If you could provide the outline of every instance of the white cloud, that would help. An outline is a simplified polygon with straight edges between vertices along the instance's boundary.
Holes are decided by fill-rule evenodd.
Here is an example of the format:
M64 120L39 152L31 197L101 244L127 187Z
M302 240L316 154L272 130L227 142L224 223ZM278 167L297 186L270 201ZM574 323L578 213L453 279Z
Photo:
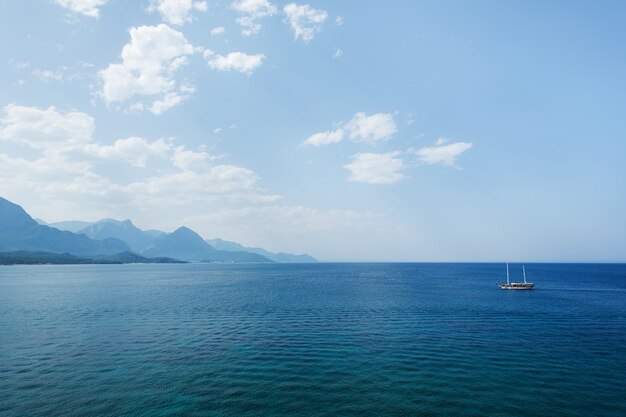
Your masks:
M55 148L62 145L77 145L89 142L95 127L94 119L85 113L77 112L70 112L63 114L59 112L53 107L42 109L9 104L3 108L3 114L0 120L0 139L22 144L38 150Z
M347 210L324 210L296 205L278 205L279 196L260 189L261 178L255 172L245 167L215 161L219 158L202 150L176 145L175 140L150 140L138 137L130 137L107 143L98 143L94 138L95 122L91 116L82 112L20 106L12 104L0 109L0 141L9 141L31 147L28 158L12 153L21 151L13 146L0 146L0 195L22 205L33 215L52 221L72 219L95 220L105 217L132 218L139 227L172 230L185 223L206 237L218 236L246 243L254 243L277 251L284 250L310 253L328 258L366 256L363 251L373 254L379 253L381 240L388 242L397 241L399 229L381 216L372 213ZM361 242L368 242L368 247L360 247Z
M335 24L338 26L342 26L344 23L344 18L341 16L337 16L335 20Z
M455 166L456 162L456 158L464 152L470 149L474 145L471 143L463 142L459 142L447 144L448 140L441 138L437 140L437 141L435 146L425 147L409 150L413 153L418 156L419 161L425 164L440 164L448 166Z
M0 139L28 146L37 152L30 152L30 159L0 152L0 178L11 179L0 183L0 195L10 196L21 195L27 198L39 198L63 201L73 201L104 206L111 204L116 210L125 205L130 205L137 209L159 209L166 206L178 206L193 202L200 202L263 201L276 199L258 188L259 176L247 168L226 164L214 164L218 157L201 150L191 150L162 139L152 141L138 137L115 140L112 144L100 144L93 139L94 120L86 113L57 111L54 107L43 109L12 105L4 106L0 115Z
M338 48L337 47L333 56L334 59L341 58L339 57L343 56L343 52L342 49Z
M351 171L349 181L370 183L371 184L389 184L399 182L407 177L400 172L406 167L403 160L399 158L400 152L399 151L384 153L358 153L352 157L354 161L344 166Z
M277 13L277 7L267 0L236 0L231 4L231 8L239 13L240 17L235 20L242 26L242 34L245 36L249 36L257 34L261 30L262 26L256 21L262 18L271 16Z
M123 47L121 57L123 62L110 65L98 73L102 83L101 96L108 104L136 99L140 100L131 103L130 107L136 109L147 109L157 114L183 101L191 92L188 86L184 85L180 86L174 78L174 74L187 60L187 56L195 52L194 47L187 41L182 33L175 30L164 24L156 26L146 26L134 27L130 29L130 42ZM140 97L152 97L152 102L145 103Z
M203 151L200 152L188 150L183 146L180 146L175 148L173 155L171 156L171 160L174 166L184 171L201 171L207 167L209 167L211 162L220 158Z
M390 139L392 135L397 132L397 127L392 115L388 113L379 113L369 116L362 112L355 114L351 121L346 124L346 128L349 132L349 136L351 140L372 144Z
M220 36L224 34L225 33L225 29L223 26L219 26L214 28L213 28L210 33L213 36Z
M160 99L154 101L149 107L148 110L154 114L158 115L171 108L183 102L187 98L194 92L195 92L195 88L187 85L182 85L178 91L171 91L167 93Z
M286 16L286 20L289 24L294 34L295 41L301 37L303 41L308 42L312 40L316 33L320 31L321 26L328 17L328 12L311 8L308 4L302 5L298 5L294 3L289 3L283 9Z
M392 115L388 113L379 113L369 116L362 112L357 112L349 122L343 124L337 129L333 131L322 132L311 135L303 144L317 146L341 142L344 138L344 134L347 133L350 139L357 142L364 142L368 144L373 144L390 139L393 134L397 132L397 127Z
M192 10L203 11L207 10L208 6L206 1L180 0L152 0L148 8L148 11L158 11L164 20L170 24L180 26L193 20Z
M114 158L126 160L136 167L145 167L149 157L154 156L162 159L167 157L171 149L171 145L167 143L162 139L152 142L140 137L131 137L129 138L116 140L113 145L99 145L94 143L86 145L84 149L85 153L100 158L110 159Z
M308 139L304 141L303 145L318 146L340 142L344 137L344 129L340 128L333 131L322 132L311 135Z
M262 65L263 61L266 57L262 54L249 55L242 52L231 52L225 56L221 55L215 55L211 50L205 50L204 55L210 68L220 71L232 71L232 70L249 75Z
M74 13L82 14L86 16L97 18L99 17L99 7L100 7L106 4L108 0L54 0L55 3Z
M151 177L130 184L124 188L129 193L143 195L152 202L163 201L164 204L174 205L203 200L221 194L236 194L253 191L259 178L254 172L246 168L230 165L209 166L200 171L186 170Z
M129 137L104 143L94 139L95 123L91 116L83 112L21 106L10 104L0 109L0 144L8 141L30 147L25 158L20 146L0 146L0 195L22 205L32 214L50 221L71 219L90 220L106 217L131 217L140 227L172 230L184 223L207 237L219 236L247 243L257 243L270 249L306 252L332 259L380 255L381 242L396 242L403 231L383 217L372 213L347 210L324 210L296 205L280 205L275 202L281 197L261 189L261 179L253 170L221 161L201 148L191 149L176 143L175 139L151 140L139 137Z

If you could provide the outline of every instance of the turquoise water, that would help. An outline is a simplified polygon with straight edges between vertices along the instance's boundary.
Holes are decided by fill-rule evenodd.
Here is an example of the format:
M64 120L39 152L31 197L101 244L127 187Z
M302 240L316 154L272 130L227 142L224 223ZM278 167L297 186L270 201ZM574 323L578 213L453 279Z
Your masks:
M527 265L527 272L537 285L535 292L500 291L494 284L504 278L504 264L327 264L305 265L194 265L0 266L0 416L137 416L195 415L202 416L394 416L417 415L440 416L625 416L626 408L626 265ZM516 279L522 266L510 265Z

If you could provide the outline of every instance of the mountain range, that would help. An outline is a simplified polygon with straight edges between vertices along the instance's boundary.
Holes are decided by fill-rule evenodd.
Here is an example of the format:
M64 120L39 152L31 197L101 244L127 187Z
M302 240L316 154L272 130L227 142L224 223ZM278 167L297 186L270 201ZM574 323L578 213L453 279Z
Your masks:
M68 254L79 257L126 263L133 262L173 262L177 260L199 262L317 262L308 255L294 255L286 253L274 253L258 248L248 248L234 242L230 242L219 239L206 240L189 228L181 227L171 233L154 230L140 230L129 220L105 219L95 222L68 221L48 224L39 219L35 220L20 206L0 197L0 252L28 251L33 252L46 252L56 254Z
M213 247L219 250L232 252L243 251L261 255L275 262L282 263L310 263L317 262L317 260L308 254L299 254L297 255L283 252L275 253L270 252L261 248L256 248L246 247L238 243L227 241L217 238L206 241Z
M39 224L26 213L23 208L0 197L0 251L6 252L19 250L28 251L42 251L58 253L67 253L78 256L89 256L110 255L130 250L129 246L121 240L112 238L94 240L84 235L70 232Z

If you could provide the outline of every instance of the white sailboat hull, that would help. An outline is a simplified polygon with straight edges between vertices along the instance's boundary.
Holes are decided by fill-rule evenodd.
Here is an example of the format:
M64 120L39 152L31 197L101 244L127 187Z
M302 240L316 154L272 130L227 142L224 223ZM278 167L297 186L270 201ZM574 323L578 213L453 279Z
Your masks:
M509 284L497 284L501 289L506 290L530 290L534 289L534 284L532 283L513 283Z

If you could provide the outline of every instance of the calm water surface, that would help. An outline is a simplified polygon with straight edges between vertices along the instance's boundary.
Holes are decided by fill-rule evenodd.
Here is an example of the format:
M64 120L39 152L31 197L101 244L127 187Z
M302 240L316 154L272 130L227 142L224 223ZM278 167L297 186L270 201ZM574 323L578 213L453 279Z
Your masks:
M504 278L504 264L329 264L307 265L194 265L32 266L0 267L0 416L164 416L168 415L229 416L397 416L414 415L437 416L626 416L626 265L527 265L528 276L538 284L535 292L500 291L494 284ZM511 265L512 272L521 276L521 266Z

